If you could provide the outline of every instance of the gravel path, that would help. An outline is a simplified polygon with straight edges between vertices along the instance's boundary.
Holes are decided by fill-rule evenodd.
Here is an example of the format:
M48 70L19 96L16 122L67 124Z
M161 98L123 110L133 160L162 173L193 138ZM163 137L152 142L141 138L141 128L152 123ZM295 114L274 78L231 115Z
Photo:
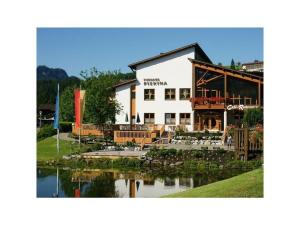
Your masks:
M61 133L59 134L59 138L60 140L71 141L75 141L75 139L73 138L68 137L68 134L70 133ZM55 135L51 137L55 138L58 137L56 136L58 135Z

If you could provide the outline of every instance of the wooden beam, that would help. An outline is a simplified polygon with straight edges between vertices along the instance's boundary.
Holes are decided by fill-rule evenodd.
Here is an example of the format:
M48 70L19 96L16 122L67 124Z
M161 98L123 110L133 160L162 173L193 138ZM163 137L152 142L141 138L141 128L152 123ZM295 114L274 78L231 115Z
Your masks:
M218 75L220 76L217 76L207 80L204 80L203 83L199 84L199 82L201 79L197 81L197 86L201 86L200 85L205 83L205 84L212 81L217 79L223 77L223 75Z
M263 84L263 81L260 80L256 78L252 78L248 77L235 73L226 71L226 72L223 70L215 68L211 66L206 66L197 64L193 64L195 67L203 69L214 72L225 75L226 73L229 77L230 76L241 79L249 81Z

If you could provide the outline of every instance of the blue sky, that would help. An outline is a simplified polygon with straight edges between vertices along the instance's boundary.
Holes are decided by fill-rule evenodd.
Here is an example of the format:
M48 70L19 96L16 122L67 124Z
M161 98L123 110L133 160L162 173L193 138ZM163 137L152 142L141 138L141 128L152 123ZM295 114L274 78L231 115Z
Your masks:
M123 72L130 72L128 64L183 46L191 43L198 42L201 47L215 64L220 62L224 65L229 65L232 58L237 62L250 62L256 59L263 60L263 28L37 28L37 65L45 65L52 68L62 68L70 75L78 76L80 71L96 67L99 71L116 70L120 69Z

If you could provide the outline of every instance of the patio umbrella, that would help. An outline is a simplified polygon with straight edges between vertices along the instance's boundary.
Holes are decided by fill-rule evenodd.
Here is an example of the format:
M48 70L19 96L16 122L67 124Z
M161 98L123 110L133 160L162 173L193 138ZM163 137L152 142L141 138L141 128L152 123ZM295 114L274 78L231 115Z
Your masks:
M137 117L136 122L139 123L140 123L140 120L139 113L137 113Z
M139 180L138 182L137 180L136 183L137 191L138 191L140 184Z
M126 112L125 121L126 122L128 122L128 114Z

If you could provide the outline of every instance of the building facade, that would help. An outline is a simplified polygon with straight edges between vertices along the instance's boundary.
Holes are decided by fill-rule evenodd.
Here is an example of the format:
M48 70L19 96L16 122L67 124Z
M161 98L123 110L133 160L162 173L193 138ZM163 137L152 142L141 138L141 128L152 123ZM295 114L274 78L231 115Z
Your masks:
M129 67L136 72L136 79L130 80L115 86L116 96L116 100L121 104L122 110L116 117L116 124L143 124L147 125L160 124L164 124L167 131L172 131L179 127L187 131L202 130L206 129L211 130L222 130L227 124L227 104L224 98L224 81L228 72L217 71L218 67L214 65L197 43L194 43L147 59L130 64ZM242 105L245 95L240 96L237 90L236 98L239 96L239 104ZM246 74L238 74L228 79L239 79ZM227 89L227 101L230 95ZM233 103L232 108L237 107ZM216 71L211 71L212 67ZM258 95L253 97L258 99ZM242 73L237 71L235 73Z
M246 63L242 64L242 70L249 72L263 72L263 61L261 61L255 60L254 62Z

